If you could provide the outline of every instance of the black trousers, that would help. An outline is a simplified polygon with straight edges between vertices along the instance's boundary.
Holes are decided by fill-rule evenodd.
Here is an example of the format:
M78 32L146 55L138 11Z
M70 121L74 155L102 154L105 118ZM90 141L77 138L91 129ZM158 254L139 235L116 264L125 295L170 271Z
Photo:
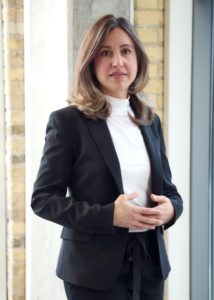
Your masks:
M67 282L64 282L65 292L68 300L163 300L164 282L161 273L157 253L152 231L141 233L130 233L124 258L121 270L115 285L111 289L102 291L77 286Z

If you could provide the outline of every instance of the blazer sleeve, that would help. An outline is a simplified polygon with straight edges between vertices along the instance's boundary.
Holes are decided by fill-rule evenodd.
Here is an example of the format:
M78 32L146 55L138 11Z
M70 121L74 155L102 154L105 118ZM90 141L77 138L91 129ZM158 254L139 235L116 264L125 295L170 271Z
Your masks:
M113 221L114 203L102 206L98 204L89 205L87 202L79 201L71 196L66 196L67 190L72 169L73 160L72 147L72 143L75 143L72 137L72 130L69 131L61 114L57 111L51 114L47 125L45 143L42 157L32 196L31 206L35 214L43 218L54 222L71 229L92 233L115 233L115 228L113 225Z
M162 128L160 120L158 116L156 116L156 121L158 132L160 139L160 147L161 159L163 174L163 185L162 194L168 198L169 198L173 206L174 210L174 218L168 223L164 225L164 229L166 229L173 225L180 216L182 214L183 208L183 201L180 195L177 190L176 186L172 183L172 177L170 168L166 152L165 142L164 141Z

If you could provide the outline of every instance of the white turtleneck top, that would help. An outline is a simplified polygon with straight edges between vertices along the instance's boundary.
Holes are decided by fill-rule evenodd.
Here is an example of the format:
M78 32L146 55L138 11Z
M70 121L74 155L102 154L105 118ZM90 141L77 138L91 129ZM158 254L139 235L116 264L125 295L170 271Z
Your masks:
M132 122L128 116L128 112L133 115L129 102L129 98L125 99L121 99L105 96L111 107L111 114L107 119L107 123L117 155L119 160L121 171L123 186L125 194L136 192L138 193L138 197L130 201L134 204L140 206L148 206L148 198L150 191L150 175L151 171L149 158L142 134L139 127ZM129 232L144 231L146 230L136 230L130 229Z

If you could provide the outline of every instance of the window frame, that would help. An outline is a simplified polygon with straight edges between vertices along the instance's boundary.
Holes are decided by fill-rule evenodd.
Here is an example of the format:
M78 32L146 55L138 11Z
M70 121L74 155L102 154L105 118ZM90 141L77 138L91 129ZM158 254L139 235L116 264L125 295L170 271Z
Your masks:
M208 299L209 300L213 299L213 242L213 205L212 201L213 195L213 150L214 146L213 127L213 55L213 0L208 0L204 1L200 0L193 0L193 42L192 93L191 154L191 226L191 299L194 300Z

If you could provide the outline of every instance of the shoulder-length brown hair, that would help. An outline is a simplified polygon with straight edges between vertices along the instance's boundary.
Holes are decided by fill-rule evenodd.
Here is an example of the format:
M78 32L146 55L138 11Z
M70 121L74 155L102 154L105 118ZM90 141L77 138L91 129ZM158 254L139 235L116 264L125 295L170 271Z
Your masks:
M139 39L136 31L129 21L121 17L117 18L113 15L109 14L102 17L96 21L86 34L81 44L77 59L75 73L75 79L70 101L69 102L74 105L88 117L96 120L97 118L106 119L110 114L111 108L99 88L99 83L93 70L93 62L101 47L104 40L112 29L119 28L125 31L131 39L135 48L137 59L138 71L135 79L129 87L130 103L136 117L130 116L130 117L134 123L143 125L144 124L151 124L153 117L152 109L144 102L143 90L148 80L148 58L143 46Z

